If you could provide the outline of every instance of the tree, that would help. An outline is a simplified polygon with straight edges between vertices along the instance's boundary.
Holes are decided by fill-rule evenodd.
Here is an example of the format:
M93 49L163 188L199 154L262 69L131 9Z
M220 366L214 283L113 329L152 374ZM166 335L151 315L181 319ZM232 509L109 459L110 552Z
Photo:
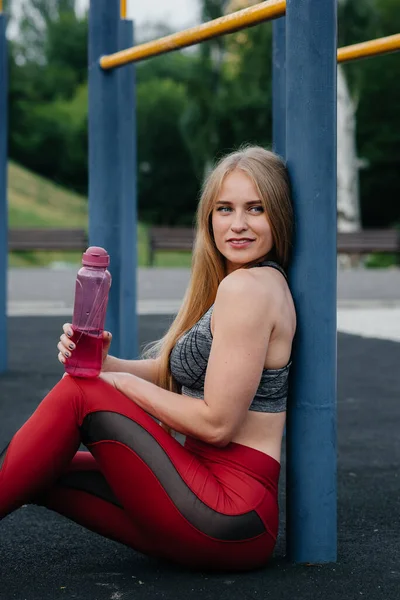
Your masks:
M226 41L226 50L224 66L224 85L220 108L220 117L221 130L220 134L221 146L223 150L229 150L237 147L244 143L259 144L263 146L270 146L272 142L272 23L264 23L253 28L247 29L228 37ZM232 0L227 6L227 12L244 8L257 2L245 0Z
M218 120L220 115L223 59L224 61L224 39L218 38L200 45L196 67L188 81L189 103L182 120L182 126L185 140L191 154L194 167L198 177L202 178L209 169L212 161L220 147ZM202 0L202 20L207 21L215 19L223 15L228 0Z
M400 68L400 53L373 58L353 64L359 72L358 76L362 83L362 93L359 98L358 111L357 141L360 154L366 161L367 167L360 172L360 185L362 201L362 217L363 225L369 227L386 227L400 224L400 210L398 200L400 185L400 115L398 109L400 105L400 81L398 75ZM400 32L400 12L397 0L375 0L374 34L370 37L382 37Z
M186 86L169 78L154 78L139 82L137 89L138 160L139 172L139 197L138 201L140 218L148 222L172 225L192 225L194 213L197 205L198 183L180 128L180 119L189 102Z
M18 21L18 33L16 41L18 48L18 58L20 62L35 62L41 64L46 63L46 56L44 42L47 32L52 25L59 20L60 15L67 14L75 15L75 0L30 0L20 4L21 15ZM59 40L62 44L64 40Z
M246 143L271 145L272 126L272 25L266 23L201 45L191 52L176 52L146 61L137 67L138 104L139 205L142 216L149 220L168 223L191 223L196 204L199 182L215 157ZM29 167L72 188L87 192L87 17L77 18L73 0L26 0L18 39L10 42L9 136L10 157ZM338 75L339 188L349 192L352 198L357 196L357 155L354 140L356 135L358 152L368 167L360 172L361 212L363 226L389 225L400 221L397 199L400 182L400 115L396 107L400 104L399 54L356 62L340 67ZM400 13L397 0L339 0L339 46L400 31ZM256 2L256 0L203 0L203 20L209 20ZM348 200L343 204L339 193L338 211L340 228L344 217L348 228L353 228L358 219L355 203Z
M82 172L88 162L81 153L87 150L86 134L87 107L82 102L83 95L79 87L84 86L87 78L87 17L79 19L75 13L73 0L32 0L23 4L23 15L19 23L19 36L10 43L9 132L9 152L13 159L44 175L82 192L87 190L87 174ZM72 149L73 139L77 141L76 148ZM75 117L79 111L79 126Z
M362 86L357 70L347 69L339 64L338 68L337 89L337 181L338 185L337 196L338 231L354 231L361 228L359 185L359 168L360 162L357 155L356 130L357 97ZM339 0L338 7L338 15L339 25L338 36L339 46L346 46L363 40L367 32L372 30L372 23L374 8L372 0L365 0L361 2L357 0Z

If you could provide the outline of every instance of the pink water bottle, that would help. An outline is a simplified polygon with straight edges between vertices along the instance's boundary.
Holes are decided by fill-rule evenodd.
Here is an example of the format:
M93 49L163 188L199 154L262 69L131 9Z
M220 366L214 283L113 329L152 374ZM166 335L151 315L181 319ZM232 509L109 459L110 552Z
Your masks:
M111 259L105 249L98 247L89 247L83 255L82 260L82 266L77 275L75 293L74 309L72 323L73 334L72 339L76 346L71 356L65 364L65 371L73 376L90 378L99 376L102 365L103 332L105 322L109 291L111 284L111 275L107 268Z

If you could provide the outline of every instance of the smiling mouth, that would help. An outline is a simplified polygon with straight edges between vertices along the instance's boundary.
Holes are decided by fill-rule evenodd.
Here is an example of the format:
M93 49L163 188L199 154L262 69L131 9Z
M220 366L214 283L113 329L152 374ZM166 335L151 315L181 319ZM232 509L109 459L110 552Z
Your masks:
M239 240L232 239L228 240L228 242L234 244L239 245L255 241L256 240L245 238Z

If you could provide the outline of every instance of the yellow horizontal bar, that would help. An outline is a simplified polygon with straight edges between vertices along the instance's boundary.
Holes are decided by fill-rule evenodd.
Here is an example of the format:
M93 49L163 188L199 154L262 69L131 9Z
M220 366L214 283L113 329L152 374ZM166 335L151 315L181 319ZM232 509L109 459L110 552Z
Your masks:
M286 0L268 0L254 6L238 11L203 24L141 45L100 58L100 65L105 70L110 69L172 51L198 44L207 40L244 29L266 21L284 16L286 11ZM345 47L339 49L337 55L339 63L380 55L400 50L400 33L387 37L369 41ZM127 0L120 0L121 18L126 18L127 10ZM0 0L0 12L1 12L3 0Z
M127 15L127 0L120 0L120 15L121 19L126 19Z
M153 41L100 58L100 64L103 69L110 69L182 48L188 47L213 38L238 31L263 22L284 16L286 9L286 0L269 0L254 6L238 11L184 31L164 37L158 40Z
M338 62L341 63L350 61L384 54L400 50L400 34L396 34L391 36L349 46L338 49Z

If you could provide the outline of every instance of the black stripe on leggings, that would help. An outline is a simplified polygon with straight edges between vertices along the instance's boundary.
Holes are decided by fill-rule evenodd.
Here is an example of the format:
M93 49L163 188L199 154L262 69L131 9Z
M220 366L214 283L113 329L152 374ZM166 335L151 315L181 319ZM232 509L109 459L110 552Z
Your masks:
M110 503L120 508L124 508L116 497L102 473L98 471L72 471L60 477L57 481L56 485L62 487L86 492Z
M86 446L98 442L112 440L118 441L128 447L146 463L157 478L172 501L187 521L204 534L225 541L237 541L250 539L265 532L265 528L259 516L254 510L244 514L232 516L220 513L209 507L196 496L183 480L168 456L152 435L134 421L123 415L113 412L102 411L89 414L84 420L81 427L82 441Z

